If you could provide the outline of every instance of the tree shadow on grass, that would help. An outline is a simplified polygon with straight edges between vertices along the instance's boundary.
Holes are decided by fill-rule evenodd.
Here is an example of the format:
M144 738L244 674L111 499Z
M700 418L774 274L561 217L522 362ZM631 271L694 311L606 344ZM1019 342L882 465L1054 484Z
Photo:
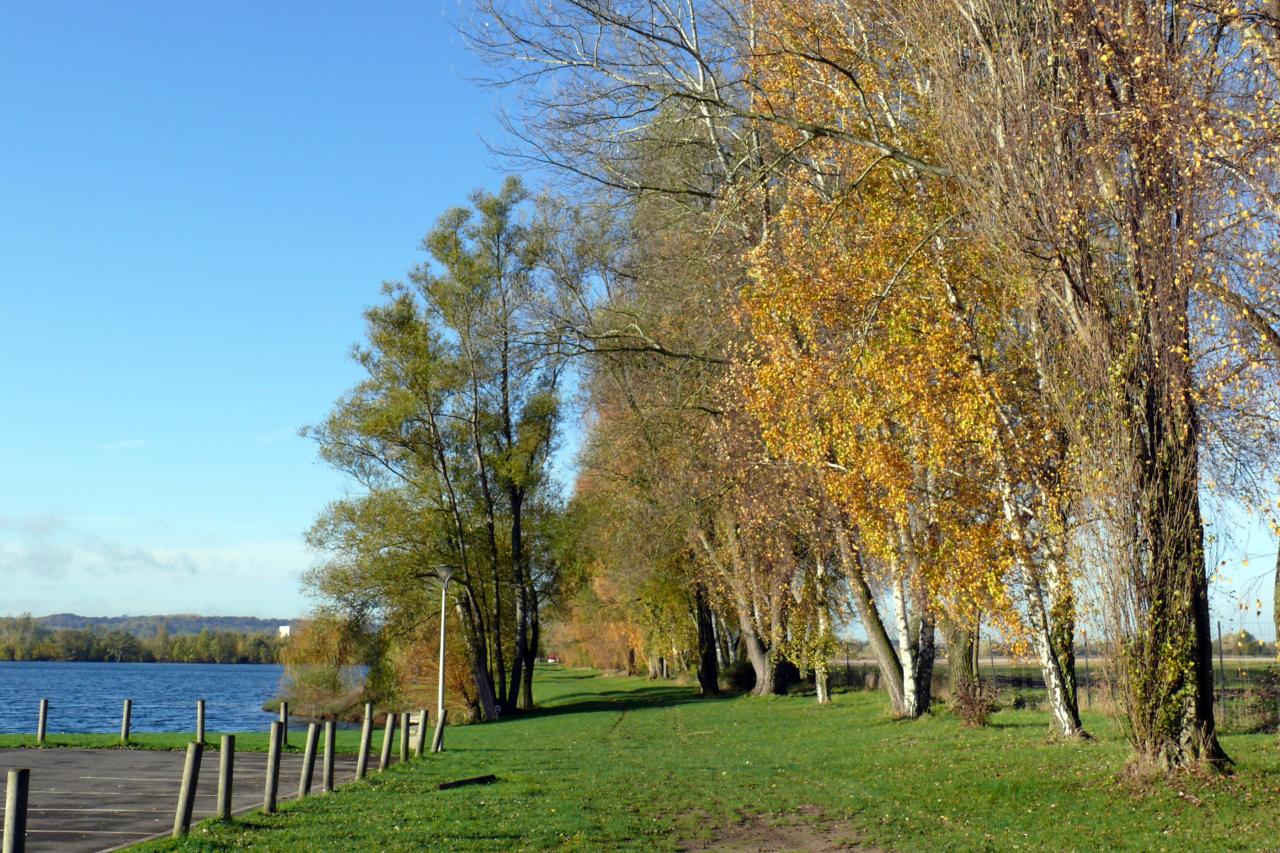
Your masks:
M733 698L731 693L714 696L703 696L693 687L670 685L655 685L638 689L580 692L565 694L555 697L553 705L537 707L519 714L522 719L580 713L590 713L604 711L625 711L675 706Z
M537 676L543 679L555 681L568 680L582 680L600 678L601 674L593 670L570 670L544 669L539 666L536 670Z
M994 729L1011 729L1034 728L1042 728L1049 729L1049 723L1044 720L1030 719L1009 719L1011 718L1000 719L994 715L988 722L988 727Z

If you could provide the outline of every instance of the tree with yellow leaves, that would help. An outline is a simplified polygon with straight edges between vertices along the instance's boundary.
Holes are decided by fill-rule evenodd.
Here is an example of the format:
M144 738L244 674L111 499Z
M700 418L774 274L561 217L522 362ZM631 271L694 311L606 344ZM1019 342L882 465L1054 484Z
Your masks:
M1280 428L1275 396L1280 355L1280 270L1275 261L1280 221L1280 26L1274 0L1220 0L1192 5L1133 0L1091 2L814 0L683 4L486 1L480 46L529 88L529 127L545 159L632 195L695 199L727 216L747 206L762 213L745 219L754 277L746 302L755 348L745 357L750 401L771 455L822 472L853 592L885 672L909 677L926 606L945 611L966 601L1018 628L1036 650L1063 734L1075 731L1071 641L1075 579L1085 571L1100 590L1122 672L1125 717L1137 754L1167 768L1225 761L1213 721L1202 495L1266 504ZM718 182L647 179L616 154L618 139L651 138L660 111L678 113ZM915 609L894 650L873 603L896 586Z
M777 453L827 469L828 492L856 531L852 571L872 570L893 595L899 638L896 661L881 649L879 656L894 694L896 667L903 672L901 711L912 715L923 710L911 694L921 681L913 668L931 634L936 608L965 625L980 608L1029 639L1041 662L1060 734L1080 733L1071 658L1072 582L1063 558L1062 491L1049 481L1065 461L1062 437L1046 419L1027 361L1025 337L1011 334L1006 321L1020 282L1004 277L987 246L962 226L954 186L921 179L919 172L872 149L850 148L785 127L774 131L779 147L803 153L771 181L771 191L786 198L765 241L753 254L755 284L747 297L756 335L769 351L756 367L755 411ZM912 76L909 66L886 67L879 54L897 34L883 24L841 21L832 3L766 4L753 5L762 39L753 68L761 102L787 103L790 115L805 123L860 125L890 145L929 151L935 130L929 113L903 94ZM859 607L874 641L878 616L869 597ZM910 631L912 606L919 609L917 634Z
M968 216L1031 281L1026 311L1039 322L1040 374L1059 421L1072 433L1077 478L1099 546L1096 567L1122 666L1122 691L1128 727L1139 756L1166 768L1226 760L1217 740L1212 707L1212 670L1201 498L1210 483L1201 474L1227 463L1239 485L1267 468L1277 435L1273 406L1277 349L1274 269L1277 107L1275 22L1258 2L1171 4L1125 0L1055 5L976 0L960 4L931 4L902 16L903 28L932 35L917 53L933 84L928 98L940 120L940 160L963 165L961 186Z

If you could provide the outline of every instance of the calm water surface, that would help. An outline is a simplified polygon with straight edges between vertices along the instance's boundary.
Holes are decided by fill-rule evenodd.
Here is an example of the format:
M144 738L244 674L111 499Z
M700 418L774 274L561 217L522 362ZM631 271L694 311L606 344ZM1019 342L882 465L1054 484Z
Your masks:
M274 716L262 710L263 703L278 694L282 673L280 665L37 662L0 662L0 733L35 733L39 698L49 699L49 733L98 733L119 731L123 699L132 699L132 732L186 732L194 729L196 699L206 699L206 730L229 732L266 730Z

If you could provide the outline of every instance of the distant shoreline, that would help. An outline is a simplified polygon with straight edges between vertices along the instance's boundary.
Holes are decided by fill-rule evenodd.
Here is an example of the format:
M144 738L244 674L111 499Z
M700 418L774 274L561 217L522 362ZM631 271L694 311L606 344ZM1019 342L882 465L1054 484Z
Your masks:
M278 661L191 661L169 660L134 661L112 660L69 660L45 658L23 660L0 660L0 665L9 664L82 664L127 665L188 665L211 666L284 666Z

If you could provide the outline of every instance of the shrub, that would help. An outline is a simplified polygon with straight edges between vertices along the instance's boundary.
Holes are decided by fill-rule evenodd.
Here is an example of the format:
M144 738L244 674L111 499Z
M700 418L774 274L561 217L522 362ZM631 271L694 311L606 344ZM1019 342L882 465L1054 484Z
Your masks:
M1243 692L1243 696L1236 700L1236 710L1231 721L1231 730L1247 733L1276 731L1280 718L1280 669L1270 667L1260 673L1255 683Z
M797 665L788 660L781 660L776 663L774 678L774 692L778 695L784 695L792 688L800 684L804 680Z
M978 727L987 726L991 714L995 709L994 697L991 688L987 687L979 678L958 678L952 696L952 711L961 718L966 726Z
M737 692L746 692L752 690L755 685L755 671L749 661L743 660L737 660L724 670L724 676L730 690Z

